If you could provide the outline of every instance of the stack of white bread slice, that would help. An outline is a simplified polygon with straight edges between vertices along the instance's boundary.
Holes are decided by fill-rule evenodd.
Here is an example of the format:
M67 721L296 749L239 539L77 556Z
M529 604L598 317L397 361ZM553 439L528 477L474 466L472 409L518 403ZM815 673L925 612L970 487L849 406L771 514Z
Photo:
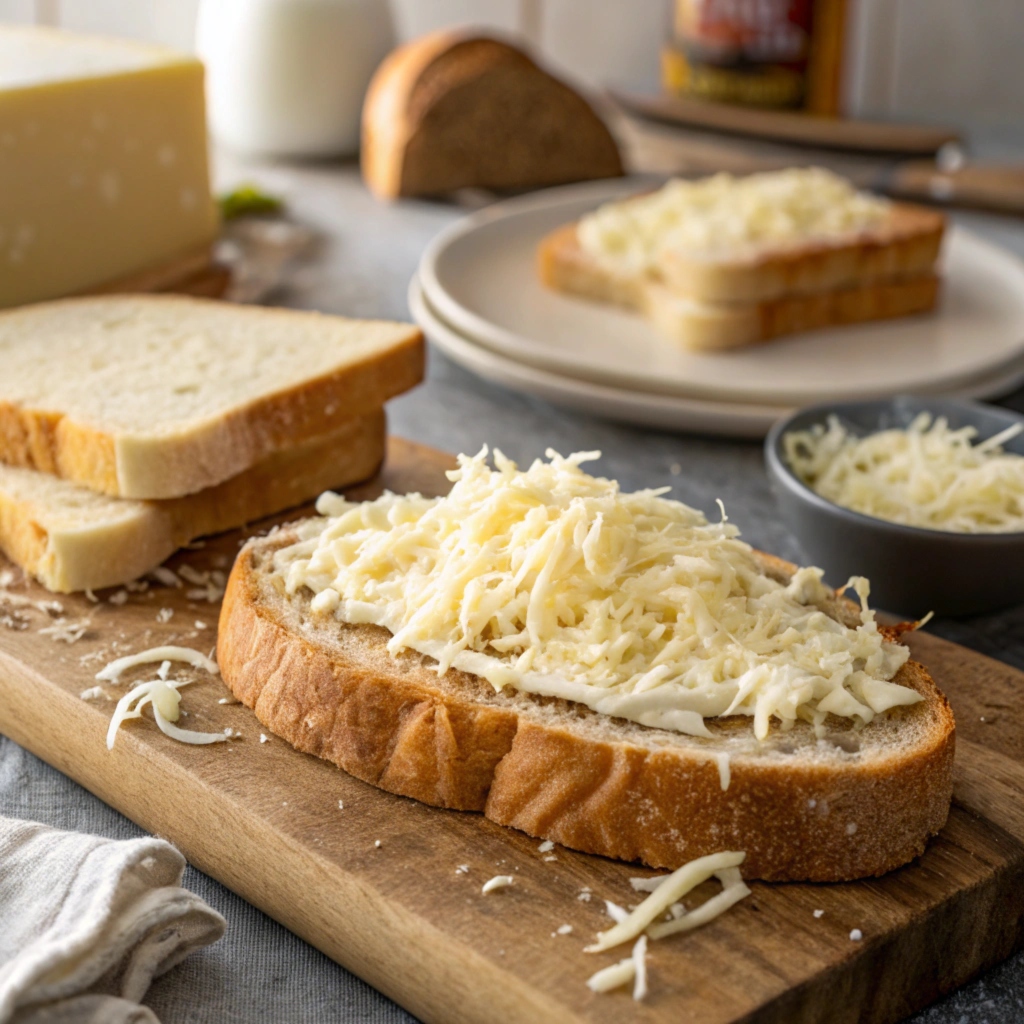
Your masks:
M940 285L935 268L944 229L944 216L927 208L889 201L856 190L848 181L826 170L812 167L734 177L725 173L695 181L673 180L659 190L602 206L578 222L561 227L541 240L538 255L540 277L548 286L567 293L635 309L646 315L660 333L689 351L713 351L748 345L796 332L924 312L935 306Z
M63 300L0 313L0 550L54 592L89 590L125 583L152 569L193 538L233 528L308 501L328 488L342 487L373 476L385 456L385 402L423 379L424 351L421 333L411 326L170 296L114 296Z

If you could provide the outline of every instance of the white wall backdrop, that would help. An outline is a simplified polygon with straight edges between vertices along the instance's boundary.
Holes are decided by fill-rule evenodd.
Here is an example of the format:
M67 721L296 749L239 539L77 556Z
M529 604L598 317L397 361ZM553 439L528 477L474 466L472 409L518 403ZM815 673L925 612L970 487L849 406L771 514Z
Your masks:
M890 116L954 124L962 127L987 126L1024 129L1024 0L852 0L851 50L854 55L847 83L850 111L865 116ZM666 28L670 0L391 0L398 31L403 39L449 24L470 24L526 33L552 65L569 75L590 81L651 86L657 82L657 49ZM191 47L198 0L0 0L0 21L56 20L75 29L155 40L181 48Z

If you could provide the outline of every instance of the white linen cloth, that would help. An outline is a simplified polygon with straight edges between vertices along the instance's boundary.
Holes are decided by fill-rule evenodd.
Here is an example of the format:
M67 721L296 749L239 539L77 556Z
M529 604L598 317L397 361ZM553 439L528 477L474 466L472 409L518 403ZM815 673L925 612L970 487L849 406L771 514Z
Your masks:
M169 970L195 949L216 941L224 933L225 919L197 896L180 887L185 861L180 853L166 841L150 837L120 841L54 829L38 823L0 817L0 1024L157 1024L156 1016L139 1002L154 978Z

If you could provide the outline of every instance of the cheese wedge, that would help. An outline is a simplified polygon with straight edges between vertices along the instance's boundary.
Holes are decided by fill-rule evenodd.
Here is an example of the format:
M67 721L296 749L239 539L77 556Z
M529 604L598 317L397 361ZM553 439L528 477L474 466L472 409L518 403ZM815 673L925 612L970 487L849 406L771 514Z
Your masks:
M202 65L195 58L158 47L133 42L76 35L47 28L0 26L0 308L88 290L210 246L219 223L209 185Z

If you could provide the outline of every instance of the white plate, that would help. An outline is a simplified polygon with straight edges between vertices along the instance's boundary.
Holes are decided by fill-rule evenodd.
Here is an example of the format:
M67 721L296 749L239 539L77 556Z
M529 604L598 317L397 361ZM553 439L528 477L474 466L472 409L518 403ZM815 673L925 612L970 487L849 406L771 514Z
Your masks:
M602 202L636 192L640 186L629 180L568 186L499 203L468 216L439 235L424 252L419 273L424 292L434 309L458 332L510 359L569 376L614 386L677 396L795 405L825 400L877 397L904 392L938 392L969 385L1000 370L1024 354L1024 261L959 228L949 230L944 247L944 290L938 313L818 331L714 355L686 353L657 335L639 315L554 292L541 285L536 272L536 247L541 238L559 225L572 221Z
M762 438L776 420L791 413L790 407L681 398L586 382L517 362L473 342L444 322L425 297L418 278L414 277L409 286L408 299L411 315L430 340L457 363L486 380L532 395L585 414L661 429L743 438ZM959 397L982 398L1008 393L1024 382L1024 360L1013 367L970 388L954 392Z

